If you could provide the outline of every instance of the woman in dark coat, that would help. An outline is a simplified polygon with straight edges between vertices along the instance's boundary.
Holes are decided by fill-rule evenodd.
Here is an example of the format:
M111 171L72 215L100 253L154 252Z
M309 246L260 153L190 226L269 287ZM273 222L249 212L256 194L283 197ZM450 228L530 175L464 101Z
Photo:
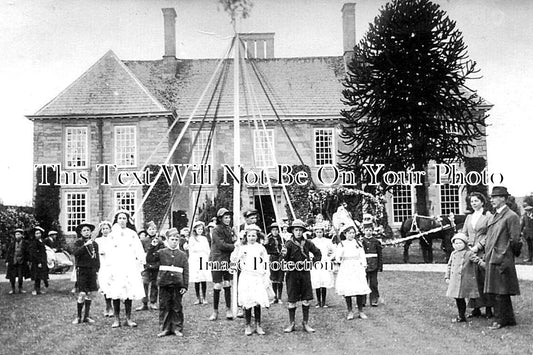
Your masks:
M6 274L6 278L10 280L12 290L8 294L16 294L15 283L17 276L18 278L18 289L19 293L26 293L23 289L23 279L28 278L30 274L27 262L29 257L28 252L28 243L24 238L24 231L21 229L16 229L14 233L15 237L10 242L7 248L6 255L6 263L7 269Z
M44 231L41 227L34 227L34 239L31 241L29 249L29 260L31 264L31 277L34 282L34 290L32 293L33 295L44 294L45 292L41 291L41 281L44 281L46 287L48 284L48 275L47 256L44 242L43 242L42 238Z

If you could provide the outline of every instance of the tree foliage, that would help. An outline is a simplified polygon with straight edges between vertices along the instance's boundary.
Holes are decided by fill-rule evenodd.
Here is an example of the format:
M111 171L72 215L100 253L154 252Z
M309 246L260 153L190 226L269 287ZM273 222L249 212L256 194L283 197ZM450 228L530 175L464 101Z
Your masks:
M294 218L300 219L305 221L311 212L311 207L309 199L309 192L311 188L310 183L304 185L294 184L287 185L286 188L295 214ZM305 165L292 165L292 171L294 175L301 171L305 171L307 174L307 176L312 176L309 166ZM289 204L285 204L285 208L288 216L290 216L291 222L293 219L291 210Z
M463 160L476 141L484 135L485 117L484 111L478 111L483 99L466 86L467 80L474 79L478 71L476 63L468 58L467 47L456 25L439 6L428 0L394 0L383 7L363 38L354 49L354 55L349 64L343 92L343 102L349 107L341 112L342 132L340 136L349 149L341 152L341 168L361 174L363 163L385 163L384 171L413 169L424 170L431 159L437 162ZM417 189L417 201L425 205L426 192L423 186ZM418 204L419 213L427 212L427 208Z
M0 205L0 245L5 245L14 234L14 230L18 228L22 228L26 231L35 226L37 222L31 212L31 208L15 207L11 207Z
M160 225L164 217L169 217L165 215L170 203L171 191L170 185L163 178L159 178L155 185L142 207L143 208L144 220L145 222L154 221L156 225ZM156 165L149 165L145 168L153 172L154 177L158 174L160 167ZM147 193L149 186L143 185L143 195Z
M250 14L253 3L251 0L218 0L219 4L223 7L223 10L229 14L231 19L232 24L235 24L236 20L239 15L244 19L248 17Z

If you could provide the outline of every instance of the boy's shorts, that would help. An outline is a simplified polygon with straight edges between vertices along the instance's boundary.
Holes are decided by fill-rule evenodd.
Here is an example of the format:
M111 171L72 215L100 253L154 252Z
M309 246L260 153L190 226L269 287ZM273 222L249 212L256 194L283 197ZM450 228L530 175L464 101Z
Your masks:
M233 279L233 275L228 271L212 271L212 279L213 283L222 283L223 280L227 281L231 281Z

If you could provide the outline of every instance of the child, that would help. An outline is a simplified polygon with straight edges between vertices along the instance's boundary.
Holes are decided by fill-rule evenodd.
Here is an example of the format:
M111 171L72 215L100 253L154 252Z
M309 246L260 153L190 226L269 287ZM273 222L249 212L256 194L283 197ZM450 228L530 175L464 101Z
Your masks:
M462 233L457 233L452 239L452 243L454 250L451 254L445 276L445 280L448 285L446 296L451 297L456 299L456 303L459 315L453 322L466 322L465 311L466 313L466 303L465 298L478 298L479 294L475 274L474 262L470 260L478 259L472 251L467 248L468 238Z
M107 221L102 221L98 227L98 233L95 241L98 245L99 256L100 260L100 268L98 274L98 282L100 286L101 290L106 289L111 281L109 275L109 261L106 254L109 248L108 244L109 240L108 236L111 231L111 222ZM104 317L113 317L112 299L110 298L102 291L105 300L106 308L104 313Z
M314 254L314 261L320 261L322 256L320 250L309 240L303 239L303 234L306 230L306 224L297 218L292 224L288 232L294 234L292 238L286 242L282 252L283 261L287 262L286 285L287 283L288 305L290 325L283 331L287 333L295 331L295 317L297 302L302 300L303 328L306 332L311 333L316 331L308 325L309 315L309 301L313 299L312 285L311 282L310 268L305 267L305 263L311 261L310 253Z
M144 269L141 273L142 277L145 294L142 301L144 303L135 310L137 311L142 311L151 309L153 310L157 310L158 288L157 289L158 264L150 262L150 258L147 254L147 264L145 264ZM147 222L146 236L140 240L146 253L155 239L158 241L156 251L165 247L157 234L157 227L154 221ZM148 305L148 301L150 301L150 305Z
M255 330L260 336L265 334L261 326L261 307L269 308L269 303L270 275L270 270L268 264L268 255L264 246L258 242L258 235L261 231L257 225L246 225L245 232L245 238L242 245L237 244L236 248L232 254L231 260L239 265L241 271L238 284L238 304L244 308L246 322L245 335L252 335L253 331L251 327L252 307L254 310L255 326Z
M28 243L24 238L24 231L21 229L17 229L13 232L15 237L8 245L5 259L7 267L6 278L10 280L11 286L11 290L9 294L16 294L15 283L17 277L18 279L18 292L22 294L27 292L23 290L23 279L29 277L29 269L27 264L28 258Z
M201 221L196 221L193 226L191 236L189 239L189 259L190 281L194 283L197 300L194 304L196 305L207 304L206 295L207 283L212 280L210 271L207 266L208 264L210 249L208 239L204 236L205 224ZM201 288L201 294L200 291L200 286Z
M331 259L334 253L334 248L331 240L324 237L326 228L326 224L316 224L313 228L314 233L314 237L312 240L313 244L321 251L322 257L321 261L315 265L311 271L311 276L312 286L316 293L318 303L317 303L316 308L322 307L324 308L328 308L326 302L327 288L332 288L334 285L333 269Z
M158 280L159 292L159 321L161 332L156 336L161 337L173 334L182 337L182 333L184 320L182 304L182 297L187 292L189 279L189 267L186 253L179 250L179 234L175 228L167 237L167 248L157 250L159 241L154 238L148 252L148 255L153 255L153 261L159 264Z
M42 237L45 230L38 226L34 228L34 239L30 242L29 249L29 260L31 263L31 276L34 281L34 290L31 295L38 295L46 293L41 290L41 282L42 280L47 288L48 284L48 275L47 256L44 241L43 243Z
M371 291L370 296L370 303L372 307L377 307L379 299L378 280L378 272L383 272L382 247L381 242L374 236L374 226L373 221L369 223L363 223L363 229L364 237L362 241L367 260L366 278Z
M271 232L267 235L265 247L269 256L270 266L270 277L274 293L274 298L273 303L277 303L282 304L282 291L283 287L284 271L278 266L281 259L281 252L284 242L281 236L278 224L274 222L267 229Z
M356 300L359 313L359 318L364 319L368 318L363 312L364 299L370 292L367 282L365 269L367 264L365 253L362 245L355 239L356 233L356 228L355 224L346 223L341 227L340 232L341 239L346 238L342 241L337 246L335 259L340 263L336 284L336 290L338 294L345 297L348 312L347 319L350 320L354 319L352 307L352 297L356 295Z
M71 324L79 324L83 322L88 323L95 323L95 321L89 317L91 301L90 292L98 290L97 281L97 273L100 266L98 244L90 237L96 226L88 223L82 223L76 227L76 232L80 238L75 242L73 254L76 259L77 280L76 284L79 292L77 303L77 317ZM85 312L82 321L82 311L85 304Z

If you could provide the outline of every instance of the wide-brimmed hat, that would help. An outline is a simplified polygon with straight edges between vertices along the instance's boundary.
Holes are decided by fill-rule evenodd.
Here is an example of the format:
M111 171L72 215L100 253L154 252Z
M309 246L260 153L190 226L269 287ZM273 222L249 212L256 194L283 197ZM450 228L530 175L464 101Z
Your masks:
M529 205L525 205L527 206L524 206L524 209L525 211L529 211L533 210L533 206Z
M20 228L16 228L14 231L14 233L19 232L22 234L24 234L24 230Z
M244 230L246 233L250 231L254 231L259 232L262 230L255 224L249 224L251 225L246 225L244 229Z
M303 229L304 231L304 232L308 230L306 225L303 221L299 219L295 219L292 223L288 228L288 230L291 234L295 227L299 227Z
M42 227L38 226L36 226L33 228L33 232L37 231L38 230L42 232L40 233L44 233L45 231Z
M468 243L468 240L466 235L462 233L458 233L454 235L451 240L452 243L456 240L458 239L462 241L466 244Z
M275 222L274 222L268 226L267 229L270 230L273 228L278 228L278 229L280 228L278 224Z
M76 232L79 234L81 234L81 231L83 227L88 227L91 231L92 233L95 229L95 227L94 225L87 222L83 222L76 227Z
M509 194L506 187L500 186L494 186L492 190L491 197L500 196L508 197L509 195Z
M194 230L199 226L201 226L205 228L205 223L202 221L197 221L193 224L192 229Z
M57 231L51 230L48 232L48 236L55 235L59 234L58 233Z
M169 229L168 229L165 234L165 235L167 239L173 236L178 236L179 234L179 232L176 227L175 229L174 227Z
M224 208L220 208L217 212L217 217L222 217L227 214L231 215L231 213L228 209Z
M246 218L250 217L254 215L258 215L258 211L255 209L250 209L246 210L243 214L244 217Z

